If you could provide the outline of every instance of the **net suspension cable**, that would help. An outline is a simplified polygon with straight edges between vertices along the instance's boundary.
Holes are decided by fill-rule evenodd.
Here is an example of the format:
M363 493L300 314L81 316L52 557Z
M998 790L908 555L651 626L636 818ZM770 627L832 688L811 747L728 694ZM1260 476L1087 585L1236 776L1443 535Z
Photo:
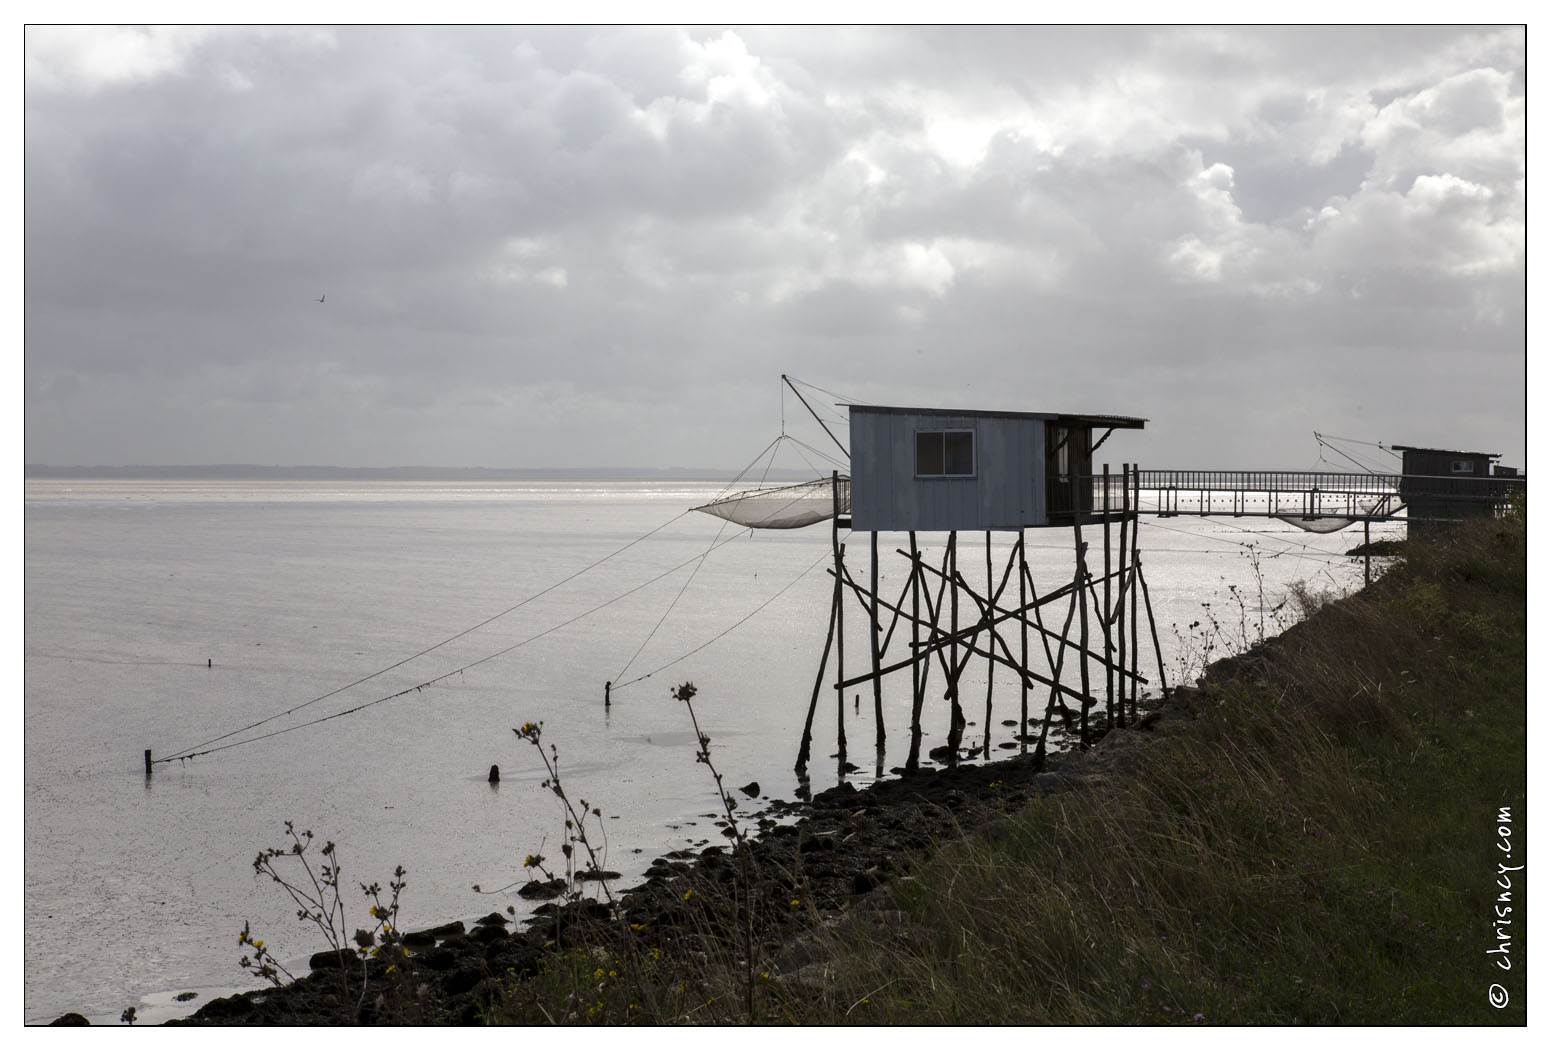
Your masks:
M690 508L576 571L499 612L409 656L292 707L153 761L158 764L205 755L335 719L421 690L512 651L593 614L694 563L695 568L661 618L620 674L628 670L674 608L708 555L742 534L724 538L725 522L705 551L637 586L582 613L483 658L410 687L315 720L222 745L225 741L292 715L395 670L487 626L602 565L687 516L695 508ZM758 462L769 454L761 480L767 477L777 448L783 439L796 441L783 434L770 442L720 493L725 496ZM714 642L736 628L796 583L796 579L761 606L710 641ZM630 681L640 681L656 671Z
M395 662L288 709L184 749L160 762L174 759L293 714L370 681L463 638L514 612L600 566L680 520L691 512L687 510L567 576L477 623Z
M655 624L622 668L610 681L610 690L616 690L650 676L653 672L624 682L624 677L659 631L680 602L711 552L716 547L728 523L732 522L749 528L751 535L753 526L747 522L739 522L735 519L729 518L723 518L723 525L696 563L694 568L679 589ZM784 422L784 402L783 405L782 433L765 448L755 462L769 454L759 478L756 489L752 491L758 493L781 492L795 492L790 498L777 509L766 514L765 519L779 517L783 511L788 510L795 505L808 499L808 488L818 483L799 483L794 486L785 486L770 490L764 489L774 462L780 443L784 441L791 442L799 447L799 456L801 456L800 448L803 444L785 433ZM750 463L722 492L725 494L741 481L744 476L748 474L754 464ZM713 504L736 502L740 497L736 495L712 502ZM731 631L745 621L741 620L727 631ZM758 608L762 610L769 601L774 601L774 596ZM818 473L811 463L807 465ZM698 648L690 653L698 652ZM787 589L782 588L782 594ZM719 634L716 638L723 637ZM685 659L681 656L678 660ZM802 457L806 463L806 457ZM663 670L658 667L657 671Z
M647 580L570 618L483 657L409 687L384 695L332 714L256 736L222 744L218 742L270 722L282 716L274 716L173 755L153 761L158 764L193 758L252 743L333 720L425 689L503 656L584 619L652 585L703 558L704 554L694 556ZM725 538L716 544L717 549L737 539L741 533Z
M1327 449L1368 473L1376 475L1390 472L1376 469L1376 465L1364 461L1333 444L1339 442L1356 445L1365 445L1377 448L1400 460L1399 454L1380 443L1370 442L1322 434L1316 431L1314 437L1320 448L1320 462L1337 468L1343 465L1331 463L1324 455L1324 450Z
M730 523L724 519L717 532L698 559L690 573L657 621L625 664L610 682L620 681L664 624L691 584ZM724 495L768 452L769 456L761 473L761 485L767 477L774 460L780 441L780 436L764 448L757 458L721 491ZM784 418L783 414L783 436L784 432Z

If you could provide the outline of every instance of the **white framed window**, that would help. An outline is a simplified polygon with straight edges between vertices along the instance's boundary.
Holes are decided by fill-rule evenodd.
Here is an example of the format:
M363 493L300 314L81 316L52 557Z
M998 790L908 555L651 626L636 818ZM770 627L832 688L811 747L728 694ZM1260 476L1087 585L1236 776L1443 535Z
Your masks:
M1451 463L1451 473L1462 474L1471 474L1475 473L1474 462L1470 460L1453 460Z
M976 474L975 451L975 431L966 429L944 430L924 430L916 432L916 454L915 473L917 477L970 477Z

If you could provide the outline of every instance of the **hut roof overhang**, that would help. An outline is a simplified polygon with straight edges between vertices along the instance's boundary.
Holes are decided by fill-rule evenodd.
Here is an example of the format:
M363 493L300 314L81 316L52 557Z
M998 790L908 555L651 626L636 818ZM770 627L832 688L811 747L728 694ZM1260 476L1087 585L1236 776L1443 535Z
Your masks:
M1044 420L1079 426L1083 425L1121 429L1142 429L1148 421L1144 418L1101 414L1083 414L952 408L927 408L852 404L843 406L849 410L871 413L934 416L950 416Z
M1446 455L1476 457L1492 459L1501 459L1501 454L1448 449L1443 449L1423 447L1415 447L1399 445L1392 445L1393 450Z

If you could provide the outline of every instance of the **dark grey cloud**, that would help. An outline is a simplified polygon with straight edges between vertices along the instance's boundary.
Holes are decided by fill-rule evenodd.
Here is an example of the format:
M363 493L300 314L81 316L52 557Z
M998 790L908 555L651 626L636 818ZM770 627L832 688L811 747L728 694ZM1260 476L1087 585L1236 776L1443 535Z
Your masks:
M1158 465L1305 464L1314 454L1310 431L1524 454L1524 32L1512 29L526 29L138 30L35 28L26 33L26 459L48 463L209 462L495 465L740 464L774 436L782 371L865 401L1134 413L1154 422L1125 452Z

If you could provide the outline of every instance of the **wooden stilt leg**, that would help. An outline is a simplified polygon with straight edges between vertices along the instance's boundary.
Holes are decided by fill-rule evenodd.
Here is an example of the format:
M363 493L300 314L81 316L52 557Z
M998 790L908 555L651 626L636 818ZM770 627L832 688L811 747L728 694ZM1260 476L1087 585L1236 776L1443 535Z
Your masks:
M1130 560L1132 581L1130 588L1130 669L1134 674L1139 668L1138 643L1139 628L1136 578L1138 565L1139 529L1140 522L1139 507L1140 496L1138 467L1133 464L1131 477L1132 485L1131 507L1132 511ZM1131 717L1133 721L1139 718L1138 703L1139 686L1138 682L1139 676L1133 675L1130 681Z
M920 607L922 578L915 531L909 533L910 545L911 571L912 634L911 651L912 690L911 741L906 766L907 771L913 773L918 769L920 748L922 733L920 719L925 693L925 678L930 666L930 658L921 656L920 641Z
M950 629L952 640L950 647L948 692L950 703L950 725L948 739L950 753L948 759L950 766L956 766L965 722L960 704L959 687L961 668L958 662L959 599L957 577L956 532L949 532L949 569L947 585L950 593Z
M1076 567L1074 581L1077 597L1080 620L1079 632L1080 636L1079 665L1082 699L1080 703L1080 739L1085 749L1088 742L1088 712L1090 705L1089 699L1088 663L1086 655L1089 643L1087 604L1087 570L1085 562L1086 545L1082 539L1080 516L1074 514L1073 522L1074 526Z
M1021 754L1027 754L1028 721L1028 703L1030 688L1028 675L1028 625L1026 617L1020 616L1020 666L1025 674L1020 677L1020 715L1018 733ZM1024 609L1027 604L1026 578L1027 570L1025 547L1025 530L1020 526L1017 543L1017 553L1019 580L1019 608Z
M881 662L879 633L881 627L878 614L878 587L879 569L877 532L872 532L871 537L870 555L871 567L871 622L870 629L871 645L870 649L872 670L874 677L872 685L875 714L876 736L876 749L881 757L885 747L885 734L882 703L880 666Z
M987 682L984 717L984 733L982 753L984 758L989 760L991 753L991 739L993 715L992 697L995 669L995 658L988 655L987 666ZM994 600L990 598L996 586L991 553L992 532L987 530L985 534L985 547L987 578L987 595L988 599L985 617L990 632L994 635L994 628L990 628L992 616L991 606ZM987 646L988 654L992 653L992 639L988 639Z

